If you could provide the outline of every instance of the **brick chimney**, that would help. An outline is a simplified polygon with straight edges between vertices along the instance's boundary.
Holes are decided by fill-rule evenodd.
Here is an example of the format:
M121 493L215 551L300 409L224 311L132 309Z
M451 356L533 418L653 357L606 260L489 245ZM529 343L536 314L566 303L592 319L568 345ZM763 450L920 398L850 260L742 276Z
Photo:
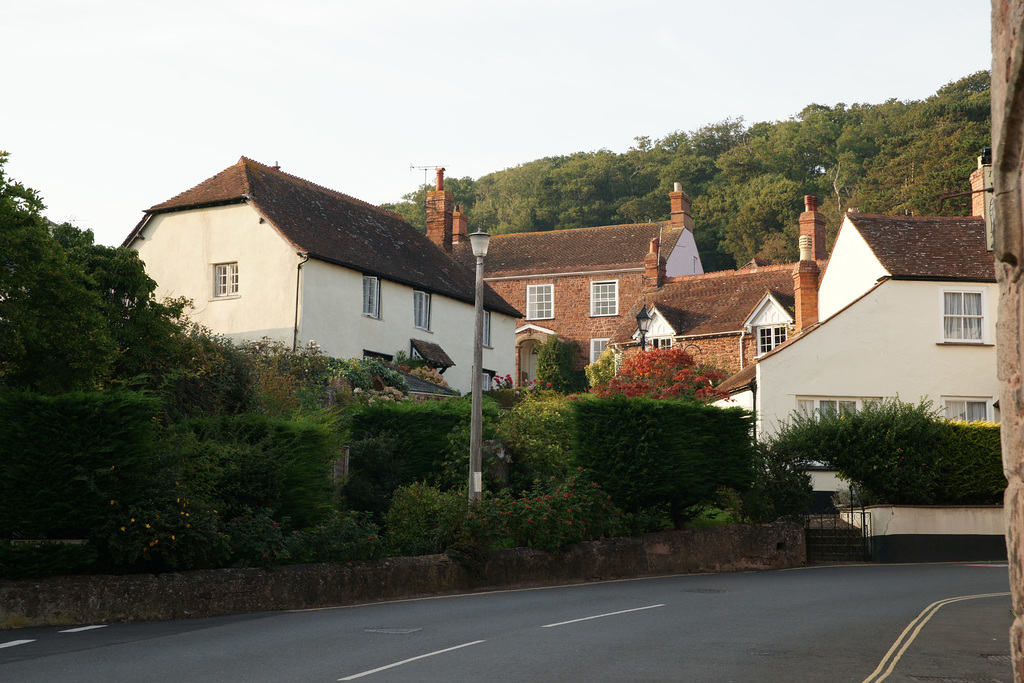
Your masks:
M693 232L693 220L690 213L690 208L691 200L682 190L681 183L675 182L673 191L669 193L671 217L671 224L674 226L681 226Z
M456 205L454 210L453 217L452 244L457 244L461 241L465 241L468 233L468 217L464 214L462 205Z
M992 186L991 150L987 148L977 160L977 169L971 173L970 178L972 196L972 216L986 218L989 204L992 197L992 193L984 191Z
M818 298L819 268L814 252L814 241L812 236L801 234L799 239L800 245L800 261L795 266L793 271L795 303L795 330L798 334L808 327L818 322ZM800 228L803 229L803 221Z
M450 193L444 192L444 168L437 168L436 173L436 190L427 193L426 210L427 237L445 251L450 253L452 248L453 222L453 198Z
M803 247L803 237L808 236L812 239L811 246L812 259L816 261L822 261L827 259L827 254L825 246L825 219L818 210L818 197L808 194L805 198L805 211L799 216L799 224L801 244L801 251ZM801 261L805 260L802 255Z
M644 260L645 269L644 282L645 289L656 289L660 287L662 281L665 277L666 262L660 257L660 238L654 237L650 242L650 246L649 251Z

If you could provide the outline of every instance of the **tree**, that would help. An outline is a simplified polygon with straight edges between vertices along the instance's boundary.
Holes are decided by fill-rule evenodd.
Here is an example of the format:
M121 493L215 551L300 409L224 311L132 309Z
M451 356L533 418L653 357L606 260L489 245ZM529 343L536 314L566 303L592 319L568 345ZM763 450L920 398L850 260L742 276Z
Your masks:
M560 340L557 335L551 335L538 349L536 378L542 386L546 385L556 392L566 394L582 390L585 386L585 377L583 371L576 369L577 359L581 357L579 346L575 342Z
M626 357L618 373L610 379L593 388L591 392L602 398L615 396L642 397L657 399L687 399L701 403L709 403L724 397L724 393L714 387L722 379L723 373L715 369L695 365L693 358L681 348L672 347L667 349L654 349L636 352Z
M43 218L44 205L38 193L8 178L3 171L8 155L0 152L0 292L0 384L46 393L101 388L112 381L125 381L169 367L175 351L173 340L185 302L159 303L152 297L157 283L147 276L142 263L133 250L94 245L92 231L82 231L69 224L55 225Z

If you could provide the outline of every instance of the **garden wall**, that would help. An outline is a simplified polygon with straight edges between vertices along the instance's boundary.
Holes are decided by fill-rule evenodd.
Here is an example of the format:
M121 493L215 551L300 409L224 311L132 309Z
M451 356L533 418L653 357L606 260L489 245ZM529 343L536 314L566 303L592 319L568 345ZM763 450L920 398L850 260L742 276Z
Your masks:
M1004 561L1007 557L1003 507L998 506L904 506L880 505L866 508L872 559L876 562ZM860 516L843 513L855 525L859 525Z
M0 628L190 618L225 614L344 605L465 591L551 585L574 582L669 574L787 568L803 564L806 556L803 529L791 523L741 525L649 534L636 538L619 538L583 543L553 554L529 548L496 551L477 572L470 571L442 555L346 563L284 566L271 569L231 569L148 575L54 577L34 580L0 581Z

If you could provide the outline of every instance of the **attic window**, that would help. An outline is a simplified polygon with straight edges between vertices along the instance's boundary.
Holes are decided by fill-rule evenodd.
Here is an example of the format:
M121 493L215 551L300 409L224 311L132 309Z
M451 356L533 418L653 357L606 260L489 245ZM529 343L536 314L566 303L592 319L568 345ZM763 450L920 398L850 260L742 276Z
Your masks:
M213 294L214 298L222 298L235 297L239 295L239 282L238 265L237 262L214 264L214 289Z
M763 326L758 328L758 355L762 355L772 350L787 340L787 327L784 325L776 326Z

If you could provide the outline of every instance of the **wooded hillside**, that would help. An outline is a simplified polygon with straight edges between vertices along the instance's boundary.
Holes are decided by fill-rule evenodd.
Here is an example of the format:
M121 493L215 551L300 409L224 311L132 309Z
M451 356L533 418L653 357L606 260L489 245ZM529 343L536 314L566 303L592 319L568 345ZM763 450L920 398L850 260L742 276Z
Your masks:
M493 234L577 228L668 219L668 193L678 181L691 198L696 238L706 271L732 268L756 256L780 263L797 258L797 218L806 194L818 195L828 223L829 247L844 212L851 207L864 212L897 215L965 215L971 210L969 197L940 201L941 195L969 190L968 178L982 149L990 145L990 74L984 70L950 83L923 101L890 100L882 104L810 104L790 120L747 125L742 118L730 119L687 132L677 131L657 140L638 136L635 146L620 155L605 149L539 159L477 179L448 177L444 184L469 216L470 229L485 229ZM431 186L423 186L390 207L420 229L425 229L424 197Z

